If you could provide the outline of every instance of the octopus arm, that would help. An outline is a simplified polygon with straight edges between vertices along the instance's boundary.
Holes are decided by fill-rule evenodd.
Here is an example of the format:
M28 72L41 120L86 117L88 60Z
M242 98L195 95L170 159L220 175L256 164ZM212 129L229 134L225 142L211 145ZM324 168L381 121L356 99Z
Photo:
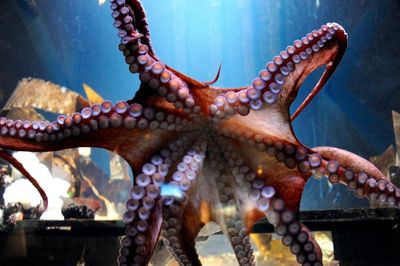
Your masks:
M308 96L292 116L291 121L299 114L318 93L334 72L340 61L344 53L347 46L347 35L343 28L337 23L328 23L317 30L312 31L300 40L297 40L270 61L266 63L266 67L260 71L258 75L249 86L236 88L210 88L210 92L204 92L201 90L195 90L199 94L208 94L207 100L210 107L209 113L214 116L221 112L227 115L232 115L236 113L245 116L249 114L251 110L257 111L270 109L270 106L279 105L282 111L288 113L291 104L297 95L299 89L306 77L315 70L320 67L326 65L326 69L317 83Z
M143 108L140 104L134 103L130 105L126 102L121 101L114 104L106 100L101 104L96 104L90 107L86 107L79 113L75 113L70 116L59 116L57 120L52 122L11 120L4 117L0 118L0 147L4 149L41 152L46 151L52 151L80 147L94 147L103 148L117 153L126 159L134 171L138 171L147 158L165 142L172 138L176 132L189 129L192 122L183 116L168 114L161 109L152 107Z
M140 201L131 199L127 203L128 210L123 217L123 221L127 224L126 235L121 238L121 246L117 260L119 264L130 263L137 263L137 265L148 265L156 246L160 233L162 222L162 202L158 199L152 201L148 196L145 200L145 204L148 204L151 200L151 210ZM134 211L132 209L134 208L138 208Z
M139 175L135 176L135 183L130 193L131 197L126 204L128 210L123 216L123 221L128 225L127 234L124 238L118 259L119 263L137 263L141 265L147 265L155 246L156 241L146 239L156 239L160 232L160 225L162 220L162 235L166 244L178 260L185 261L199 262L194 248L195 238L202 225L195 209L191 209L194 203L187 194L194 190L195 181L203 159L200 146L193 144L199 134L182 134L180 138L166 143L156 153L152 154L148 162L143 164Z
M146 44L148 46L149 50L150 53L155 56L154 50L151 43L150 32L146 14L143 6L140 1L130 0L128 0L124 6L131 10L126 10L127 14L131 15L131 19L127 18L125 19L126 23L132 19L131 23L127 25L131 25L137 29L137 32L140 32L143 36L141 39L142 43ZM122 13L124 9L120 10Z
M0 158L8 162L27 178L38 191L43 201L44 209L47 209L48 203L48 198L45 192L38 182L37 181L25 168L19 161L12 156L12 154L5 150L0 150Z
M367 197L371 202L378 201L382 204L388 204L390 207L396 205L397 199L400 195L400 190L382 173L370 162L363 158L355 154L338 148L330 147L318 147L311 149L317 153L310 155L320 161L320 166L314 169L314 175L319 176L326 175L331 183L341 183L347 186L354 191L357 197Z
M283 170L285 168L276 164L276 171L262 176L257 176L252 185L252 188L247 195L239 192L237 193L240 198L239 207L244 215L244 223L248 232L251 232L255 222L263 217L267 217L268 221L275 227L275 233L282 238L283 245L289 248L292 253L296 256L297 261L301 264L307 262L320 264L322 260L322 253L318 244L315 240L311 232L304 224L299 221L298 214L301 197L305 183L305 177L310 176L301 171L291 169ZM286 181L291 184L288 188Z
M288 75L285 79L282 90L281 97L282 104L288 107L290 106L297 95L299 89L304 81L312 72L325 65L325 70L317 83L310 93L294 113L291 118L293 121L297 116L318 93L323 87L334 72L341 60L347 47L347 34L339 24L333 23L329 24L322 26L320 30L315 30L308 34L300 40L295 40L293 46L296 51L293 59L297 62L298 58L301 61L295 65L295 70ZM283 77L285 73L282 73L282 67L279 67L280 71Z
M320 147L316 147L312 148L313 151L321 154L323 158L326 158L326 160L336 160L344 169L349 168L356 172L364 172L368 175L375 178L379 181L380 180L389 180L383 173L381 173L379 169L369 161L351 152L335 147L322 146Z
M218 200L214 200L212 204L214 211L214 220L218 222L231 243L238 261L240 265L252 264L254 259L248 235L256 221L266 216L271 224L275 226L276 233L281 236L284 244L290 248L291 252L295 254L299 263L310 262L321 262L321 252L311 233L303 224L298 221L298 212L301 195L306 181L310 174L307 168L300 165L308 152L304 147L281 143L269 147L268 153L254 149L254 146L248 143L218 139L219 144L212 148L209 156L211 168L212 179L215 180L218 193Z
M193 137L193 136L188 136L191 140L182 151L180 158L173 163L171 167L171 171L167 177L168 182L168 186L179 186L182 196L174 199L170 196L165 197L164 203L165 203L163 215L164 222L162 232L163 240L177 261L182 264L186 264L190 262L193 265L201 265L195 247L195 241L199 232L207 220L208 215L207 208L201 207L208 200L206 194L201 193L205 188L207 182L201 173L203 166L203 162L205 158L206 144L204 136Z
M254 265L254 260L253 251L251 247L249 234L251 231L246 227L244 214L246 213L242 205L238 194L241 188L234 173L235 168L232 164L233 159L229 160L226 155L231 154L226 148L226 143L219 141L210 146L209 157L203 170L209 181L209 187L208 191L212 191L215 193L208 193L209 202L212 207L212 219L219 224L221 228L231 245L237 259L239 265Z
M302 165L304 161L302 160L301 155L295 156L298 154L305 154L306 150L301 146L296 146L289 143L277 142L268 147L268 151L260 151L249 145L241 143L237 144L240 155L241 171L244 172L245 180L236 179L239 183L239 187L245 183L249 178L251 181L251 186L249 192L240 197L242 202L248 202L247 206L251 206L250 202L260 199L260 191L265 186L274 188L272 194L284 200L286 206L295 212L299 211L300 202L304 187L306 182L311 175L310 171ZM262 216L262 214L257 215L255 214L248 217L255 217L254 221ZM252 205L258 209L260 209L259 206ZM292 184L289 186L286 184Z
M163 240L177 261L183 263L189 262L193 265L199 266L201 265L195 246L196 242L196 238L201 229L204 225L201 220L200 211L197 207L197 202L193 202L193 200L190 200L185 203L175 203L169 206L165 206L163 215L164 225L162 230Z
M191 92L192 87L204 87L208 85L199 82L181 73L166 65L156 57L150 42L150 35L147 21L145 13L140 1L133 1L121 1L118 3L112 3L111 7L113 11L112 15L115 20L114 24L118 29L118 34L121 39L121 43L119 47L125 57L125 60L129 67L130 72L139 74L140 81L146 85L147 94L155 94L164 98L177 109L183 109L187 113L198 112L199 108Z

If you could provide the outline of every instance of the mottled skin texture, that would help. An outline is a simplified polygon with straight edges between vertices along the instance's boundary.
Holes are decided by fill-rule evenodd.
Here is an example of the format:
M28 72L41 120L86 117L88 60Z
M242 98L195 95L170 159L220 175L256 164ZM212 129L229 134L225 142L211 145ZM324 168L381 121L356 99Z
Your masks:
M61 117L51 124L40 124L0 119L0 145L3 149L37 151L48 151L85 146L104 148L119 154L130 164L135 175L135 181L123 220L127 225L127 235L122 238L120 255L117 262L121 265L148 265L160 234L171 253L181 265L201 265L195 250L195 238L204 224L211 220L217 222L228 237L240 265L255 265L248 235L257 220L266 216L276 227L276 233L283 237L282 241L296 256L299 263L305 265L322 265L321 251L308 229L297 221L300 199L307 179L312 175L319 177L326 175L332 183L342 183L355 189L357 196L366 196L370 199L394 206L398 205L400 193L371 163L352 153L331 147L320 147L312 149L304 146L293 133L291 122L315 96L333 73L343 55L347 45L347 35L340 25L330 22L288 47L270 62L249 87L233 88L215 88L209 83L199 82L163 64L154 53L151 44L149 31L145 13L140 2L136 0L111 0L112 13L121 41L120 48L132 73L138 73L142 83L134 99L112 105L108 102L88 108L70 117ZM305 78L319 66L325 66L325 72L311 93L291 118L289 108ZM165 185L178 187L183 195L166 192Z

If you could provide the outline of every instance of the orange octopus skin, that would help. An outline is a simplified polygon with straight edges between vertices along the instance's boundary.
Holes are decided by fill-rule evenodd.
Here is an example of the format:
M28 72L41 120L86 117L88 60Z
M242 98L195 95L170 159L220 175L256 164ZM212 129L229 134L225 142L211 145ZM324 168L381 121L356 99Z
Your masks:
M108 101L88 107L70 116L62 116L50 123L0 119L0 147L9 150L49 151L86 146L103 148L121 155L131 166L135 175L135 183L132 187L123 219L127 226L126 234L121 240L120 254L117 260L119 265L147 265L160 236L180 265L201 265L195 249L195 237L209 219L218 223L230 241L239 265L256 265L248 235L257 219L266 216L277 232L301 265L322 265L321 250L308 229L298 221L299 202L307 179L312 175L318 177L327 176L332 183L342 183L354 189L357 196L394 206L399 206L400 191L369 162L352 153L331 147L307 148L294 135L291 123L321 89L336 69L347 46L347 34L339 24L329 23L297 40L269 62L249 86L237 88L217 88L208 83L199 82L164 64L153 52L146 15L139 0L111 0L112 15L121 40L119 48L123 54L131 72L139 75L141 86L134 99L113 104ZM311 93L291 118L289 108L305 78L319 66L325 66L325 71ZM0 153L6 160L8 153Z

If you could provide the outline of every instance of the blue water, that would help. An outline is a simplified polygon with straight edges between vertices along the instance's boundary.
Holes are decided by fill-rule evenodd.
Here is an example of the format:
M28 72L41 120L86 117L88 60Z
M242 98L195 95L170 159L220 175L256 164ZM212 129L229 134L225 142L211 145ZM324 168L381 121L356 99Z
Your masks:
M331 145L347 149L367 157L380 154L394 141L391 117L391 109L400 111L400 97L396 80L400 75L398 64L400 55L393 45L398 44L398 36L392 33L399 30L399 4L395 1L366 1L284 0L280 1L214 0L193 1L181 0L143 0L147 12L154 48L159 57L169 65L201 81L212 80L221 62L222 66L221 76L216 86L236 87L249 84L266 62L296 39L327 22L336 21L344 26L350 37L347 51L337 71L322 92L294 123L295 131L300 140L308 146ZM0 27L1 50L0 59L11 63L0 66L0 81L5 87L3 102L11 92L18 80L27 76L42 78L67 87L83 94L82 83L86 82L105 98L113 101L132 98L139 85L138 78L130 73L121 53L117 49L119 39L113 26L108 2L100 7L97 0L72 0L66 1L36 0L37 5L32 7L27 4L32 1L6 1L0 4L2 22L9 22ZM305 199L304 208L323 208L315 202L321 192L332 191L325 182L311 184L308 193L315 194L314 198ZM293 106L298 105L317 81L321 71L317 71L307 79ZM345 190L337 190L334 202L341 206L350 199L350 206L359 204Z

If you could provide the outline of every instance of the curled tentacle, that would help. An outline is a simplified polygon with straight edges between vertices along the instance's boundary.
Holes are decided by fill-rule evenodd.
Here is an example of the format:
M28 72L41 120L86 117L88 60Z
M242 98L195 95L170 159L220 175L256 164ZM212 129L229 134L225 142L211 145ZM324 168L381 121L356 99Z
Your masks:
M132 18L133 20L131 25L133 24L139 33L140 33L144 36L141 39L142 43L147 45L149 49L149 53L151 53L154 57L155 55L151 42L149 27L145 10L144 10L143 6L140 1L133 0L129 0L127 1L126 2L126 6L130 8L132 12L130 13L134 16ZM112 1L112 8L114 3L120 6L121 6L122 1ZM131 28L127 22L127 25L125 25L125 30L129 30ZM123 22L126 22L131 19L125 17ZM124 11L123 6L119 10L122 14Z
M296 40L293 44L276 56L271 61L266 64L266 68L261 70L258 77L254 79L251 85L247 87L232 89L214 89L214 102L210 104L210 115L214 116L221 112L228 116L235 114L246 115L252 110L256 111L262 109L267 106L274 108L275 103L281 105L286 112L296 96L299 88L307 76L316 69L323 65L326 65L326 69L316 86L312 90L310 94L293 115L291 121L301 112L312 99L322 88L334 71L339 63L347 46L347 35L343 28L338 24L334 23L328 23L317 30L315 30L308 34L300 40Z

